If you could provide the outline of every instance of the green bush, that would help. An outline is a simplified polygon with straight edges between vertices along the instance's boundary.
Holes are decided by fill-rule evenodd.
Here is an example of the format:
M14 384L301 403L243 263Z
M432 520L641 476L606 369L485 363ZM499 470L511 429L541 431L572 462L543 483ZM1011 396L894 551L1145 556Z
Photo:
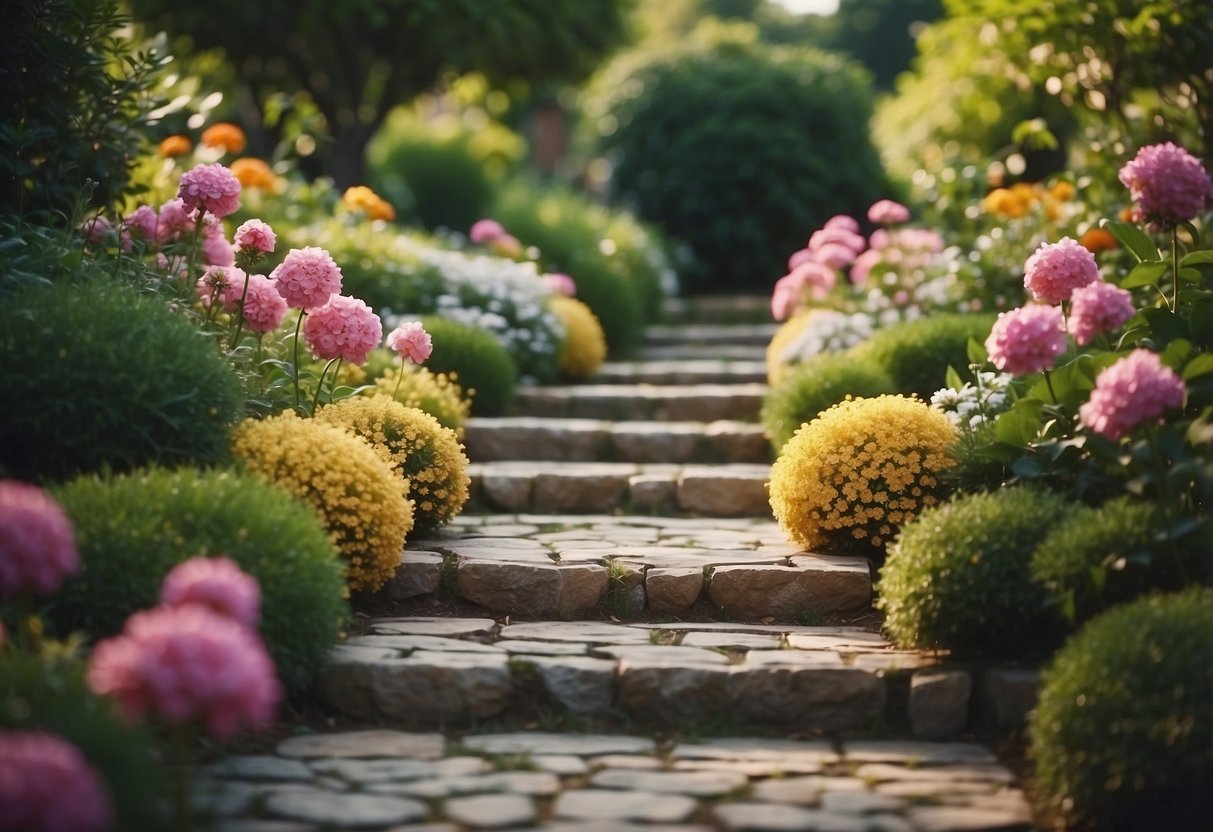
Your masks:
M104 781L113 802L119 828L125 832L158 832L166 828L160 800L164 796L162 766L153 751L153 738L148 730L130 724L119 715L111 701L93 694L86 686L82 665L62 660L42 661L13 650L0 651L0 731L41 731L61 737L75 745Z
M899 645L909 648L948 649L959 655L1011 656L1031 655L1056 643L1062 631L1060 617L1048 602L1048 592L1030 578L1029 561L1035 546L1072 508L1055 494L1018 487L987 493L962 495L950 502L923 511L916 520L903 527L900 536L890 548L877 585L878 606L886 613L885 628Z
M883 368L892 379L897 391L906 394L916 394L926 402L933 393L946 385L946 371L949 366L960 371L968 366L967 344L971 337L981 343L989 333L994 320L994 315L953 313L933 315L879 329L865 342L853 348L853 352Z
M242 387L229 362L193 325L167 308L163 302L117 283L97 278L89 281L32 287L9 296L0 309L0 351L5 357L5 412L0 424L0 467L18 478L63 480L77 473L108 468L121 471L147 464L213 463L227 457L230 428L240 416L243 405Z
M684 284L693 290L750 290L770 286L785 271L787 254L802 247L809 232L837 212L858 215L887 190L879 159L867 132L873 104L868 73L843 57L807 49L759 44L750 29L734 27L717 37L697 35L670 48L625 56L603 74L586 104L587 121L595 132L595 149L614 163L611 184L615 198L690 247L695 262L682 273Z
M337 637L347 615L342 565L315 512L306 504L251 475L184 468L173 471L152 468L106 479L81 477L53 491L73 521L84 568L80 576L68 581L50 609L50 622L61 634L81 629L98 638L118 632L129 614L155 604L163 577L177 564L194 556L229 556L259 581L263 598L260 629L284 687L297 692L307 685Z
M1192 591L1178 595L1143 598L1100 614L1062 648L1044 672L1038 703L1029 724L1030 754L1035 764L1036 795L1042 804L1074 828L1109 830L1207 830L1213 808L1213 678L1213 601L1207 592Z
M585 196L560 185L517 179L502 189L490 215L525 244L537 247L543 270L569 274L577 284L577 298L590 307L602 325L612 355L627 356L639 346L646 320L655 320L673 274L663 247L654 232L642 225L629 213L596 205Z
M836 354L820 354L797 366L765 395L761 412L761 420L776 455L801 425L812 420L820 413L849 396L869 398L896 391L887 373L872 362L848 353Z
M1174 559L1166 557L1160 547L1152 544L1153 508L1150 504L1117 499L1096 508L1077 507L1037 546L1031 558L1032 576L1053 594L1065 615L1079 624L1111 606L1130 600L1153 589L1177 589L1184 584Z
M474 415L489 416L501 415L513 401L518 380L518 371L507 350L495 338L473 325L434 316L422 318L422 322L433 343L433 351L425 366L433 373L445 373L460 385L471 402L471 410Z

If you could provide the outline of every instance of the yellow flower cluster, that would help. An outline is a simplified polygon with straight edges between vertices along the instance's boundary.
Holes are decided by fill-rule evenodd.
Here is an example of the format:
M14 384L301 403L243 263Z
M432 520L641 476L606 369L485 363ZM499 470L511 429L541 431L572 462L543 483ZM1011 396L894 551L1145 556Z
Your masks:
M403 480L404 493L412 498L414 506L414 526L419 531L430 532L445 524L461 511L469 496L468 460L454 431L444 427L432 416L417 408L405 407L386 395L367 397L351 397L323 407L315 414L318 420L349 431L369 443L375 451Z
M604 332L598 319L586 304L574 298L556 295L549 302L549 308L563 321L567 334L561 348L558 367L562 375L574 379L588 379L596 373L606 358L607 346Z
M373 220L394 220L396 216L393 206L367 186L351 186L343 194L342 201L346 208L352 211L361 212Z
M800 428L784 447L772 468L768 492L776 520L793 541L805 546L844 550L851 547L882 550L900 526L913 519L922 508L938 503L939 472L955 464L948 451L957 433L945 415L914 398L884 394L875 398L849 399L834 406Z
M777 385L787 373L791 367L783 361L783 356L789 345L793 343L808 327L814 310L810 309L802 309L794 314L777 329L768 345L766 352L766 364L768 381L771 386Z
M420 409L436 418L441 425L454 431L460 440L464 434L464 425L470 414L472 390L467 391L467 397L457 382L455 373L433 373L428 368L409 365L402 372L400 367L391 367L383 371L381 376L375 379L375 388L371 393L391 398L407 407Z
M1043 212L1046 220L1053 221L1061 217L1061 204L1072 200L1075 195L1075 188L1069 182L1062 180L1047 188L1038 183L1017 182L1008 188L997 188L989 192L982 201L982 208L988 213L1010 218L1023 218L1039 207Z
M405 539L413 525L413 504L404 496L408 487L365 441L340 428L287 411L263 420L247 420L235 430L232 450L258 476L309 502L320 514L332 540L347 562L347 585L354 591L375 591L384 585L394 574L402 558Z

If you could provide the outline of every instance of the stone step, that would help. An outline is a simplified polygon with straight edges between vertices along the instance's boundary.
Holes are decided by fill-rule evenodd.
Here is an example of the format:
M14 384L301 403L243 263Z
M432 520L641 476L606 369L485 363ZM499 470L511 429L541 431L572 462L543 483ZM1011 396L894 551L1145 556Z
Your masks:
M699 359L689 358L682 360L666 360L615 362L604 363L591 381L600 384L610 384L614 383L667 385L706 384L767 383L767 370L765 361L757 360Z
M469 458L477 462L506 460L611 461L639 463L742 463L769 464L771 460L770 444L761 426L751 423L726 420L714 422L665 422L519 417L493 418L476 417L466 420L464 441Z
M469 466L470 488L469 511L561 513L610 513L675 514L708 517L771 517L766 485L771 467L765 464L731 463L711 465L609 462L572 462L537 460L508 460L491 462L474 462Z
M707 346L700 344L661 344L642 347L637 356L640 361L679 361L720 360L740 362L765 362L766 346L755 344L714 344Z
M754 323L769 323L772 319L770 294L762 295L726 295L668 298L662 304L661 317L663 322L670 324L706 323L721 324Z
M726 324L722 323L700 323L669 325L650 325L645 329L644 344L648 346L667 345L698 345L701 350L701 356L715 345L727 344L732 345L766 346L779 328L779 323L769 321L762 323Z
M722 420L756 421L768 386L760 383L737 384L691 384L669 385L631 384L587 384L571 386L540 386L519 388L514 405L515 413L527 416L626 420L687 421L711 422Z
M492 731L483 728L459 737L382 728L322 732L285 738L265 753L232 755L207 765L192 782L192 802L214 822L206 827L233 832L299 832L323 829L397 830L540 829L552 832L748 832L779 830L1008 832L1033 828L1030 808L1012 773L985 747L969 742L776 739L752 736L692 740L637 733L548 732L511 727ZM524 666L566 696L579 686L589 692L602 689L595 658L584 657L568 675L555 671L561 665L532 657ZM433 659L414 662L411 657L365 662L361 691L370 697L398 692L392 687L414 667L434 666ZM494 656L479 674L488 684L476 701L495 705L492 684L507 676L510 662ZM423 699L428 710L445 701L449 680L430 671L423 678L439 683ZM398 685L417 702L421 686ZM461 683L471 667L464 663L453 674ZM466 696L466 686L452 692Z

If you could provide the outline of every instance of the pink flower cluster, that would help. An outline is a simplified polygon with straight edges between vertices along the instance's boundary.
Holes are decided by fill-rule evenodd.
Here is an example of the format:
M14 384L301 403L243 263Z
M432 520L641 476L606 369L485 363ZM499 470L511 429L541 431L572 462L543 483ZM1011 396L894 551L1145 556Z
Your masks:
M103 780L75 746L60 737L41 732L0 732L0 832L105 832L115 826L115 814L111 799Z
M874 223L884 225L895 224L908 221L910 217L909 209L905 206L892 200L882 199L874 203L868 210L868 219Z
M1024 285L1035 299L1044 303L1057 304L1069 300L1074 290L1101 280L1094 256L1088 249L1069 237L1064 237L1056 243L1044 243L1030 256L1025 265Z
M811 260L799 264L786 275L777 281L772 294L772 314L775 320L784 321L803 304L806 295L815 299L821 299L827 296L836 284L837 273L827 265Z
M203 261L209 265L229 267L235 265L235 252L231 244L226 238L223 225L207 215L203 227L203 234L201 250Z
M209 266L194 286L203 307L209 307L214 300L218 300L225 311L235 311L239 306L240 299L244 291L244 286L247 276L242 270L229 266Z
M179 185L178 196L182 201L187 210L199 209L210 213L219 218L227 216L235 212L240 206L241 185L236 176L226 167L218 163L198 165L182 175Z
M27 592L37 596L52 595L67 577L79 571L80 563L71 522L63 508L40 487L14 480L0 480L0 598L10 599Z
M1091 342L1096 335L1115 331L1136 314L1131 294L1127 291L1101 280L1076 289L1071 296L1071 308L1068 323L1069 332L1080 346Z
M572 277L563 273L550 273L545 275L546 280L553 293L559 295L567 297L575 297L576 293L576 285Z
M156 242L158 238L158 229L159 219L155 209L145 204L139 206L129 215L124 219L124 226L131 234L147 242Z
M224 557L214 558L196 557L177 565L168 573L161 586L160 599L163 604L174 608L188 604L198 604L250 628L255 628L260 618L261 595L257 580L241 570L234 560Z
M1166 410L1182 406L1185 392L1184 383L1174 371L1162 364L1157 354L1145 349L1137 349L1098 374L1090 399L1079 408L1080 422L1093 432L1115 442L1140 425L1159 422Z
M497 221L490 219L482 219L473 224L469 232L469 238L475 245L486 245L506 234L504 227Z
M364 364L370 352L380 344L382 337L382 325L380 319L361 299L333 294L326 304L310 312L303 325L303 334L306 342L315 357L324 360L343 359L358 365Z
M266 333L273 331L281 324L287 313L288 307L286 300L279 294L274 282L264 275L255 274L248 277L248 285L243 308L243 317L245 325L253 332Z
M1195 218L1213 199L1213 181L1198 159L1181 147L1168 142L1142 148L1135 157L1120 169L1118 176L1147 218L1166 227L1173 227L1182 222Z
M342 284L341 271L328 252L321 248L308 246L302 249L292 249L270 275L281 295L291 307L310 310L325 304L331 296L339 292Z
M386 339L387 347L405 359L415 364L421 364L429 358L433 348L431 336L426 332L422 324L416 321L411 321L401 324L389 333Z
M237 229L234 236L235 247L238 252L255 252L264 254L273 252L276 246L277 238L270 225L259 219L250 219L240 225Z
M214 738L228 740L245 728L256 729L272 721L283 693L270 659L258 635L240 623L195 603L177 607L162 606L130 616L121 635L99 642L92 653L87 672L87 682L95 693L112 697L130 719L155 716L173 725L199 720Z
M991 361L998 370L1018 375L1028 375L1051 368L1067 346L1062 313L1059 307L1029 304L1020 308L999 314L985 342L985 347Z
M185 234L192 232L195 226L194 214L182 199L178 197L167 202L161 206L157 222L157 240L162 243L170 242Z

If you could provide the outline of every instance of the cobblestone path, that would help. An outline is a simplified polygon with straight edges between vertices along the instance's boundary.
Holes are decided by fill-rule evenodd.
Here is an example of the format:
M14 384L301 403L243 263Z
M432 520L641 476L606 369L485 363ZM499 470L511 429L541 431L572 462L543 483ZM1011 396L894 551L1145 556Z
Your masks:
M772 326L717 323L701 318L652 328L638 361L606 365L592 384L523 390L515 417L471 419L466 442L473 465L473 498L466 512L433 540L410 541L402 569L383 594L384 602L424 609L427 602L448 598L463 614L380 617L335 649L316 686L317 696L347 730L291 735L266 753L228 756L208 765L196 788L197 807L227 832L312 832L353 829L429 832L490 829L568 830L925 832L1032 829L1030 810L1012 772L975 738L975 727L1013 729L1032 703L1036 676L1029 668L955 666L942 657L897 650L879 635L866 559L815 555L788 543L771 518L765 490L771 452L756 422L765 382L763 354Z

